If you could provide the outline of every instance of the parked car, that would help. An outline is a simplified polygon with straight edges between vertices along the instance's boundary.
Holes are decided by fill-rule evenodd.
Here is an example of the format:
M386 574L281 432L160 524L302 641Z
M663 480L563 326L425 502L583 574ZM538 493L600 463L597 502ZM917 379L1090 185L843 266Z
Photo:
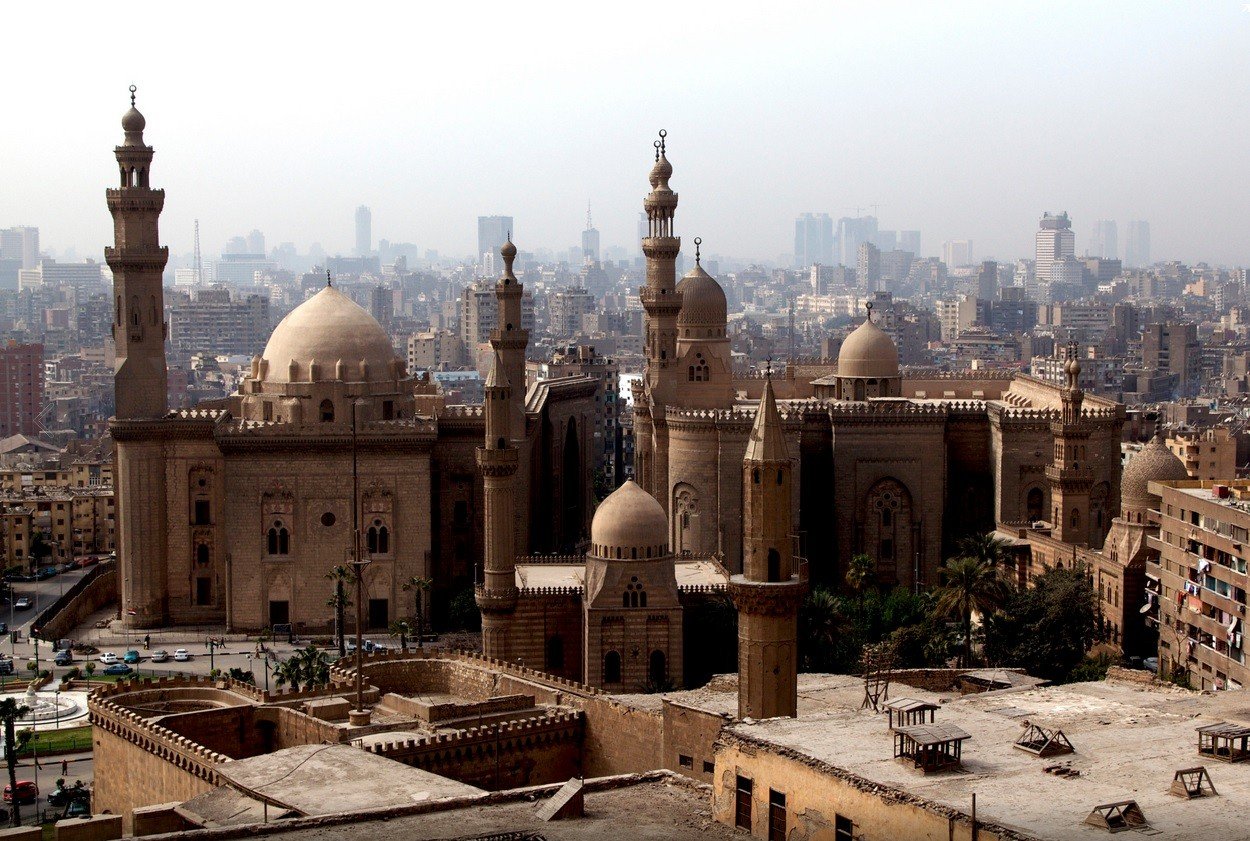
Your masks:
M103 674L108 675L127 675L132 673L132 668L124 663L116 662L104 668Z
M62 817L63 819L70 818L87 818L91 817L90 800L89 796L75 797L70 799Z
M75 563L76 567L84 569L99 563L98 557L90 556L79 558Z
M122 658L125 663L130 664L136 664L140 662L141 656L138 650L131 649L126 651Z
M37 784L31 780L18 780L16 787L16 794L18 802L24 804L35 803L39 795L39 790ZM3 794L3 798L5 802L12 802L14 797L14 792L11 785L6 785Z
M48 796L48 804L55 807L66 806L76 800L89 800L91 791L79 782L72 786L68 787L57 787Z
M1157 673L1159 669L1159 661L1157 657L1148 657L1143 660L1143 668L1149 671Z
M6 659L0 659L0 675L12 675L15 673L14 662L12 659L4 658Z
M178 662L186 662L191 660L191 655L186 648L181 648L174 651L173 659Z
M39 570L36 576L36 580L45 580L54 577L58 574L57 568L54 566L46 566Z
M0 621L0 635L6 635L10 632L8 626L6 622Z
M67 666L73 663L72 653L66 649L58 651L54 659L54 664L57 666Z
M119 659L115 653L109 652L102 652L99 657L99 661L105 665L112 665L118 663Z
M158 649L150 653L150 662L164 662L169 659L169 655L167 651L162 649Z
M33 606L32 600L28 597L22 596L15 601L13 606L17 610L22 610L29 609Z

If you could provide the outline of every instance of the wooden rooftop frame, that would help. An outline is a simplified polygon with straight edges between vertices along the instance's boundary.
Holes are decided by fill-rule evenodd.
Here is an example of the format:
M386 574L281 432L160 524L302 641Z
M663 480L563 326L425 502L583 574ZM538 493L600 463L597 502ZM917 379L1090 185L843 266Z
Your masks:
M889 729L894 730L896 726L908 726L934 723L937 704L910 698L896 698L885 702L889 719Z
M962 742L972 737L965 731L951 724L922 724L893 728L894 746L894 758L899 759L910 759L914 767L928 773L962 768Z
M1061 729L1051 729L1031 722L1026 725L1023 733L1013 746L1019 749L1043 758L1076 752L1074 747Z
M1142 811L1134 799L1095 806L1083 823L1106 829L1111 832L1116 832L1133 829L1146 828L1148 824Z
M1186 799L1218 795L1209 774L1204 766L1197 766L1189 768L1176 770L1170 789L1170 793Z
M1202 756L1226 762L1235 763L1250 760L1250 727L1226 722L1214 723L1196 728L1198 735L1198 754Z

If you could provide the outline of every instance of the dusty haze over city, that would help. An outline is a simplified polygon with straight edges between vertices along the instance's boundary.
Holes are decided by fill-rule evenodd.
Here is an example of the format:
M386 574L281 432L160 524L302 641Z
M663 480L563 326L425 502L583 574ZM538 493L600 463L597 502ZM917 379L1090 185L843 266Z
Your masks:
M189 252L197 217L208 254L230 237L258 227L271 247L285 241L350 254L356 205L372 207L374 237L410 242L451 257L473 253L478 214L512 215L523 247L565 249L577 242L589 201L605 244L633 247L655 130L666 127L682 205L679 234L704 237L706 253L772 262L791 250L795 215L813 210L839 217L876 212L883 227L923 231L922 254L936 255L945 239L971 239L976 258L1028 256L1041 211L1068 210L1081 254L1097 219L1150 220L1153 257L1231 263L1250 259L1245 237L1250 13L1245 3L825 3L457 4L130 4L125 11L97 4L24 4L6 9L9 127L0 137L7 182L0 196L0 220L40 226L46 249L98 259L111 234L102 191L114 181L113 147L132 82L159 157L153 182L169 191L161 232L176 256Z

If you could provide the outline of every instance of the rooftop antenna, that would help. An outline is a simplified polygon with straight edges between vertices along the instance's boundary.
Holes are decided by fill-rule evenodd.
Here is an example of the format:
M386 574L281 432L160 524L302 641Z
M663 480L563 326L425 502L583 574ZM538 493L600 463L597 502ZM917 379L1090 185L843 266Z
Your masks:
M198 286L203 284L199 219L194 220L194 252L195 274L195 284Z

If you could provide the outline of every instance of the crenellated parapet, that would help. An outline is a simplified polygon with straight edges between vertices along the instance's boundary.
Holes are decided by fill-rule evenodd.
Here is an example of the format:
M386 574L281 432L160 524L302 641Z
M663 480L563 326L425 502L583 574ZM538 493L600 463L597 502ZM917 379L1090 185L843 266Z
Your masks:
M585 697L595 696L603 694L600 690L583 683L566 679L508 661L465 650L433 649L422 650L371 652L361 654L366 680L372 667L413 660L448 661L463 663L486 671L497 672L562 692ZM331 678L334 683L342 685L351 685L355 680L354 656L331 666Z

